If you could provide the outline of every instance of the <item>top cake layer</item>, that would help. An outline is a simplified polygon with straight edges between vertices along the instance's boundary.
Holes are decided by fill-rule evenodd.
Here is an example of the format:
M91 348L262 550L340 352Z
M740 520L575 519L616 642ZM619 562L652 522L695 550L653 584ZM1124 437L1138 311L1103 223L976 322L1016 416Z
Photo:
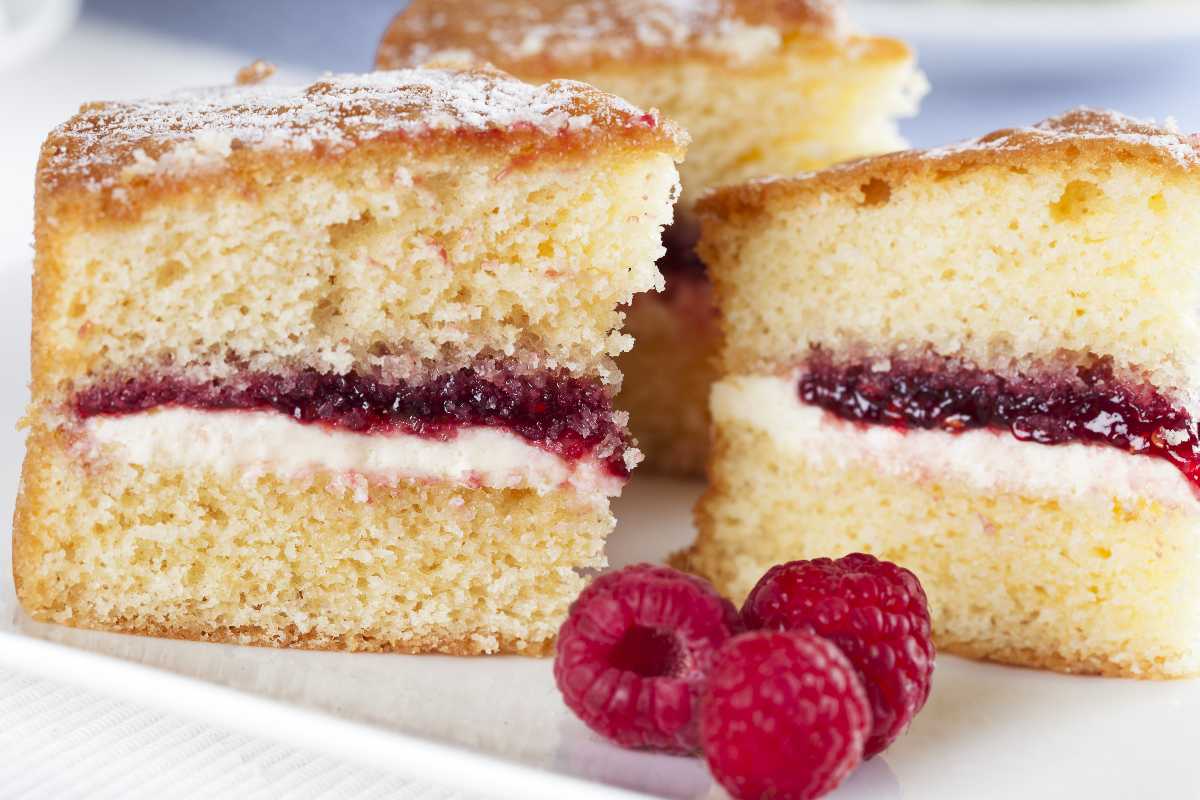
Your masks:
M572 3L550 0L515 3L474 3L469 0L416 0L394 19L380 44L378 59L381 66L418 63L442 51L462 49L524 75L562 75L610 64L634 62L647 63L676 59L682 54L698 55L721 61L741 62L763 50L777 49L784 37L802 35L829 38L843 33L845 26L842 0L588 0Z
M530 81L564 76L590 83L641 105L656 108L685 127L692 138L688 159L681 167L683 190L680 206L684 214L705 188L771 174L792 174L850 158L902 147L894 119L913 113L926 85L907 46L896 40L850 34L843 23L842 3L810 0L669 0L593 0L581 3L501 1L484 4L416 1L393 20L381 43L376 60L379 68L407 67L433 55L465 54L493 62Z
M713 191L698 203L704 231L699 249L714 276L727 335L722 357L730 372L786 369L818 347L837 360L948 358L1002 374L1056 374L1106 358L1121 379L1152 383L1175 401L1194 409L1200 384L1200 158L1196 139L1167 128L1105 111L1079 109L1027 128L1000 131L951 147L879 156L788 179L769 179Z
M158 100L90 105L49 135L38 174L34 292L33 374L35 406L59 408L80 392L118 380L222 383L246 376L333 374L414 386L462 369L509 375L552 374L586 379L615 391L619 378L609 359L631 344L621 332L621 304L663 282L653 263L662 253L660 230L671 221L685 136L676 126L598 90L564 80L534 87L491 69L438 68L326 78L300 90L258 86L190 92Z
M681 158L687 137L673 124L592 87L565 80L533 86L489 67L448 64L447 68L424 68L351 75L328 75L307 86L248 85L186 90L158 99L88 103L76 116L53 131L44 143L38 170L38 191L49 194L78 186L93 192L187 179L201 173L249 168L255 159L290 157L329 159L373 143L399 143L428 152L474 148L517 151L539 149L539 156L652 147Z

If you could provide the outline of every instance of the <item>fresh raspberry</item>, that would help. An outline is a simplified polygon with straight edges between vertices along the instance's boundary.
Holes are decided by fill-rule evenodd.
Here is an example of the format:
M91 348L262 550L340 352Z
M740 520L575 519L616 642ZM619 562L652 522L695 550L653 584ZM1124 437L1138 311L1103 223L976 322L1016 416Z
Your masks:
M836 560L825 558L776 565L762 577L747 598L740 613L747 629L805 630L833 641L858 670L871 702L874 726L865 748L866 759L881 752L904 731L929 698L935 654L926 595L917 577L906 569L866 554L855 553Z
M864 744L872 725L869 701L857 673L842 652L830 641L801 631L758 631L737 635L718 652L701 705L700 737L709 767L716 780L737 799L810 800L833 790L862 760Z
M576 599L558 635L554 675L567 706L593 730L623 746L689 754L698 748L697 707L714 652L741 628L735 607L703 580L661 565L639 564L599 576Z

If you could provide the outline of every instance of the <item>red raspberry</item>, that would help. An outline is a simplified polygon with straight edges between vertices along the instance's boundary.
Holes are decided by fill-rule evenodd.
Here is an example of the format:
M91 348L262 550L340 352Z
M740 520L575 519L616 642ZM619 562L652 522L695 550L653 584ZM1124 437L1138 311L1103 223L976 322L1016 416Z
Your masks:
M715 651L741 628L735 607L703 580L661 565L639 564L599 576L576 599L558 635L554 677L566 703L584 723L597 732L623 746L690 754L698 748L696 708Z
M926 595L917 577L907 569L858 552L836 560L825 558L785 563L769 569L748 596L740 613L747 629L806 630L833 641L858 670L871 702L874 726L865 748L866 759L880 753L907 728L929 696L935 655Z
M872 726L869 700L853 667L835 644L812 634L796 631L756 631L737 636L718 652L701 705L700 736L712 776L735 798L786 800L810 800L833 790L862 760L864 743Z

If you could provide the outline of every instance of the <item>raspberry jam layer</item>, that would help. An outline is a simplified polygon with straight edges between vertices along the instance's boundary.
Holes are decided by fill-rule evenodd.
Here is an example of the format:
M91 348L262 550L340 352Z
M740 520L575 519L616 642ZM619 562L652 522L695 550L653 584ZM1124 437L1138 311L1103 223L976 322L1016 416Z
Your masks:
M1106 445L1172 462L1194 484L1200 487L1200 438L1195 420L1151 387L1119 381L1105 365L1078 370L1076 374L1058 378L1010 380L987 371L951 366L910 365L893 361L883 370L872 364L839 365L819 357L810 363L798 386L800 399L853 422L885 425L900 429L938 429L954 432L983 428L1007 430L1019 440L1051 445L1075 442Z
M80 419L101 415L128 415L160 407L179 407L206 410L275 410L300 422L368 434L396 432L441 439L452 438L460 428L480 426L503 428L564 459L599 458L613 476L628 477L625 454L630 445L629 433L615 421L610 396L599 382L550 372L533 375L504 372L481 374L470 369L461 369L418 384L386 383L355 373L335 375L306 370L292 375L248 374L226 382L192 382L176 377L130 378L90 387L77 395L73 406Z

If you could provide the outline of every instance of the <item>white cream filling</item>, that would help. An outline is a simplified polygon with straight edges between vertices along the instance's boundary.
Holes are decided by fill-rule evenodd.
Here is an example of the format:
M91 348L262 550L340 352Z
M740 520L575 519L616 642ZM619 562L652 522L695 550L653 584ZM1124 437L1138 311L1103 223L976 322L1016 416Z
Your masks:
M1006 432L981 429L953 433L937 430L898 430L884 425L860 425L845 421L818 407L801 402L797 394L797 377L745 376L722 379L712 387L711 406L714 422L734 421L766 431L778 446L816 463L840 469L863 463L876 470L920 480L960 480L982 491L1005 490L1054 499L1101 495L1126 499L1148 497L1177 507L1200 503L1191 483L1175 466L1160 458L1131 454L1114 447L1076 443L1045 445L1021 441Z
M617 495L623 482L596 459L567 460L534 445L513 433L490 427L465 427L450 439L442 440L404 433L365 434L300 423L285 415L268 411L212 411L176 408L163 408L135 414L91 417L84 422L85 442L103 449L104 456L135 464L164 468L208 468L223 474L240 474L249 478L265 473L292 478L320 472L386 482L408 479L441 481L496 488L531 487L542 493L566 486L583 493Z

